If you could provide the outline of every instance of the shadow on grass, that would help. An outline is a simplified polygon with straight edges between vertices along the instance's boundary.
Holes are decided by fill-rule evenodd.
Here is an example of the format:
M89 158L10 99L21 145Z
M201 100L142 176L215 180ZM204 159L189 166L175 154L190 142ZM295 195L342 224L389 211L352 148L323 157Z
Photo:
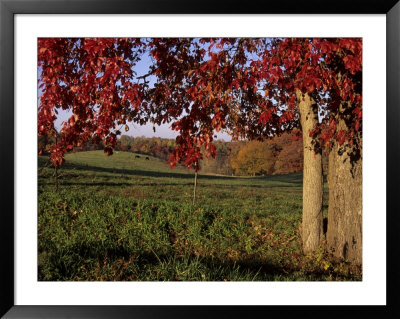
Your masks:
M61 170L93 171L94 172L105 172L115 174L135 176L154 177L174 178L185 179L193 179L195 174L191 173L167 172L136 169L130 169L112 168L102 167L85 164L66 162L63 166ZM236 177L216 175L199 174L198 179L205 180L232 181L241 181L245 182L249 181L266 180L273 182L293 184L290 187L302 185L302 173L294 173L292 174L249 177L235 176ZM45 158L39 158L39 168L40 168L47 164Z
M191 174L173 173L139 170L129 170L80 165L72 165L65 168L67 172L61 174L59 180L60 186L101 186L122 187L138 185L143 186L187 186L191 187L195 177ZM198 175L198 187L209 187L222 186L230 188L244 187L253 188L301 188L302 182L295 179L290 180L268 179L272 183L264 184L254 184L251 180L232 177L228 177L205 175ZM88 181L89 177L82 175L83 179L79 181L80 173L70 173L73 169L76 171L92 171L92 172L120 174L124 176L101 175L97 174L92 177L93 181ZM134 177L167 178L171 178L177 182L165 182L161 180L153 183L137 181ZM48 179L39 181L41 185L53 185L54 181ZM121 178L128 182L120 182ZM219 183L212 183L218 179ZM97 182L95 179L101 179ZM267 177L259 177L262 178L269 178Z
M130 187L134 186L147 187L161 187L159 186L168 187L193 187L193 182L188 182L166 183L161 182L151 183L142 183L136 184L136 183L104 181L99 182L93 181L94 182L86 181L81 182L77 181L73 182L64 180L61 177L59 180L59 187L68 186L84 186L88 187L92 186L115 187ZM277 189L294 188L290 185L267 185L235 184L236 185L228 184L218 184L219 187L223 186L224 187L233 189L243 187L249 188L264 189L268 189L272 188ZM212 187L216 186L213 184L200 184L198 179L198 189ZM51 181L41 181L39 185L55 185L55 182Z
M122 187L139 186L143 187L144 186L156 187L157 186L166 186L164 187L171 186L191 186L194 184L192 183L144 183L136 184L132 183L114 182L110 181L92 182L77 182L63 181L62 178L59 182L60 187L65 186L101 186L108 187L106 186L115 187ZM44 185L54 185L54 182L42 182L39 184Z
M175 178L192 180L194 177L194 173L185 173L171 172L171 173L159 171L155 171L135 169L130 169L110 168L79 164L73 163L68 163L70 164L65 164L63 168L68 169L74 169L79 171L83 171L104 172L123 175L137 176L150 177ZM222 176L206 175L199 175L198 179L213 180L233 180L236 178Z
M165 265L169 265L172 269L179 264L184 264L189 268L194 265L201 266L202 269L206 269L212 281L223 281L227 278L229 280L229 274L236 274L237 278L248 278L246 279L232 279L236 281L247 281L251 280L264 281L272 281L278 278L289 278L298 270L283 268L282 266L261 260L257 261L253 260L242 260L236 261L207 257L186 256L178 257L173 254L157 254L145 251L138 253L133 253L123 247L106 248L91 246L86 243L81 243L71 247L67 250L55 250L53 253L48 255L47 266L53 269L57 275L57 280L66 281L75 280L77 269L80 268L83 262L90 260L95 264L105 264L105 260L111 265L119 260L133 260L138 269L157 269L160 267L165 269ZM45 281L40 275L43 265L38 264L39 276L39 281ZM161 280L177 280L170 276ZM323 274L312 273L316 278ZM150 277L149 281L156 281L158 280ZM184 280L187 281L201 281L194 279ZM140 280L144 279L136 278Z

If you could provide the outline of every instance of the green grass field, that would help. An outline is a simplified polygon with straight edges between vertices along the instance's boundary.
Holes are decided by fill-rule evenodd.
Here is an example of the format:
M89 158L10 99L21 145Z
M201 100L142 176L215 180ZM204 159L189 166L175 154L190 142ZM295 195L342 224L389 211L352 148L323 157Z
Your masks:
M137 159L133 153L118 152L109 158L101 150L66 155L66 163L59 171L59 191L55 186L54 169L48 165L48 157L39 157L38 183L38 279L46 281L96 281L109 280L172 281L176 280L197 281L283 281L306 280L361 280L361 274L344 263L332 263L323 247L314 254L305 256L301 253L298 226L301 221L302 197L302 174L296 174L249 178L215 176L199 174L196 203L192 204L194 174L181 166L173 169L159 159L142 155ZM327 194L324 203L325 215L327 208Z

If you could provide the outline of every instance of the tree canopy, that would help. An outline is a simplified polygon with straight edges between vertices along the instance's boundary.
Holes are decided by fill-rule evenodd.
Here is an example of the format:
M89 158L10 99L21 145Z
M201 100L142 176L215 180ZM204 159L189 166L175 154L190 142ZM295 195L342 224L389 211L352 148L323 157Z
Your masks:
M54 123L59 109L68 110L73 113L61 129L56 145L50 149L52 162L57 167L63 163L65 152L90 140L94 142L103 141L105 152L110 155L127 122L160 124L169 123L179 134L175 141L177 145L170 158L171 166L183 161L186 166L199 168L198 163L202 157L202 146L206 151L206 156L215 156L214 133L224 129L235 138L265 139L300 126L296 94L308 94L315 101L320 120L311 133L314 147L317 152L324 146L330 147L335 141L350 151L358 149L361 145L362 103L361 83L362 55L362 40L350 38L307 39L303 38L272 39L242 38L166 38L156 39L110 38L40 38L38 42L39 87L41 92L38 114L39 135L47 135L54 131ZM149 72L143 75L136 74L136 66L145 54L151 57ZM338 125L342 119L346 125Z

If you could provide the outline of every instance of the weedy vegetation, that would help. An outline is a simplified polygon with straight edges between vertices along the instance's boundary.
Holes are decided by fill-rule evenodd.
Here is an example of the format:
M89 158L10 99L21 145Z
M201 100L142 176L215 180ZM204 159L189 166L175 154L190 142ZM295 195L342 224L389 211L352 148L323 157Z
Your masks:
M331 259L323 245L314 254L304 255L301 250L301 241L298 229L302 215L302 175L298 173L285 175L254 177L230 177L198 174L195 205L193 199L194 173L182 167L171 169L162 161L156 158L125 152L118 152L108 158L101 150L68 154L66 164L58 171L59 190L55 185L54 170L45 156L39 157L38 166L38 280L45 281L290 281L362 280L361 271L344 262L337 262ZM328 197L326 188L324 203L324 214L326 215Z

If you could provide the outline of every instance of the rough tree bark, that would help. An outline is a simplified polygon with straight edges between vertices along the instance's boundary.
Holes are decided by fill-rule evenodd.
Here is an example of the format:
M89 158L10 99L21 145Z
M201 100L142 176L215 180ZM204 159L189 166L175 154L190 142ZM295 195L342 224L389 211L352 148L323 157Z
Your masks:
M300 115L300 121L302 129L303 138L304 156L303 181L303 202L302 223L300 231L303 245L303 252L308 253L316 250L320 244L323 234L323 223L322 210L323 188L322 157L321 154L315 154L312 143L312 137L308 136L310 132L318 122L317 106L312 98L307 94L303 94L299 91L296 92Z
M328 182L329 192L328 224L327 235L327 242L328 248L337 258L348 261L355 265L362 265L362 149L350 152L343 152L340 146L336 144L332 149L329 155ZM343 120L339 122L339 129L345 129L345 124Z

